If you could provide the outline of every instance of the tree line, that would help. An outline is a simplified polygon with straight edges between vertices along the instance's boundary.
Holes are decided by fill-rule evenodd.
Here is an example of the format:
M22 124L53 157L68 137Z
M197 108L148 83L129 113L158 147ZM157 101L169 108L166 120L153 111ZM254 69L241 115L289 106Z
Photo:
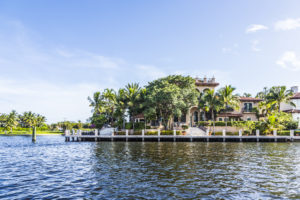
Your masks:
M13 128L20 127L26 128L39 127L48 126L44 123L46 122L46 117L42 115L31 112L32 111L24 112L23 114L19 114L14 110L13 109L10 113L6 114L4 113L0 114L0 127L4 127L6 130L10 130L11 133L13 129Z

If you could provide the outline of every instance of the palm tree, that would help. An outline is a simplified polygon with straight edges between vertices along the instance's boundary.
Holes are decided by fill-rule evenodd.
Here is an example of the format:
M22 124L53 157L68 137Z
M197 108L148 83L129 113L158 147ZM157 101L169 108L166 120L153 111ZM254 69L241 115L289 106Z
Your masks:
M198 107L200 110L201 108L204 113L204 119L202 120L206 121L206 113L205 109L203 109L205 106L205 101L204 97L205 91L201 92L200 93L198 99Z
M140 98L141 88L138 83L130 83L132 84L128 84L125 88L125 96L127 108L132 122L133 124L133 128L134 130L135 115L137 115L139 110L138 107L140 105L137 105Z
M126 107L125 90L123 89L119 89L118 92L115 97L115 110L114 114L115 118L117 118L118 121L122 122L123 126L123 130L125 127L125 117Z
M36 117L36 126L38 127L42 127L43 125L46 121L46 117L39 114L37 114Z
M116 94L116 92L112 89L105 89L103 93L103 95L105 102L106 114L109 120L109 122L113 122L114 121L113 116L113 114L115 110Z
M275 106L273 107L278 109L278 112L280 112L280 104L283 103L289 104L295 107L295 105L291 100L290 98L293 96L293 92L291 90L287 90L286 87L287 86L275 86L271 88L267 96L267 102L272 104L273 105Z
M99 114L105 111L105 104L103 94L102 96L100 92L96 92L94 93L92 98L90 97L88 97L88 100L90 103L89 107L93 107L92 112L96 114Z
M251 97L253 96L249 93L243 93L243 97Z
M24 112L22 118L24 122L27 127L31 128L36 125L36 116L33 112L29 111L30 112Z
M217 92L216 94L214 89L210 89L212 90L207 90L204 95L204 107L207 112L211 112L211 116L213 121L213 132L215 135L215 119L214 114L215 116L215 111L218 112L222 107L222 105L220 100L220 96Z
M269 90L267 87L264 87L263 90L264 91L262 91L258 93L257 92L256 98L260 98L264 100L266 100L267 96L268 96Z
M227 111L230 107L231 108L236 110L239 109L240 105L239 97L238 96L233 94L235 88L230 85L226 85L226 86L222 88L219 90L220 100L223 105L223 108L225 112L225 125L227 130Z
M7 115L5 114L1 114L0 117L0 127L4 127L6 123L7 119Z
M18 116L16 111L14 109L9 115L8 113L6 120L6 125L5 123L6 128L9 128L11 133L12 133L12 129L18 124Z

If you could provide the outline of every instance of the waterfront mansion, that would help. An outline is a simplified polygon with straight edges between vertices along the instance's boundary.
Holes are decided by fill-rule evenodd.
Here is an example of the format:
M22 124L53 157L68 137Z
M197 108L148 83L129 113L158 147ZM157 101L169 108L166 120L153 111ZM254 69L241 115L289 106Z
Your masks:
M226 121L224 120L233 121L237 121L241 120L245 121L247 120L256 121L258 120L257 115L255 111L258 106L258 104L262 99L250 97L240 97L240 110L233 110L229 112L217 114L216 121ZM173 126L187 125L193 127L197 126L199 121L206 121L207 119L211 119L210 113L203 112L203 109L196 106L192 106L188 112L184 114L179 118L175 116L170 122L172 127ZM220 84L213 78L209 78L203 77L205 78L195 78L195 82L196 88L199 92L203 92L209 89L214 89ZM140 114L135 117L136 122L144 121L144 117L143 114ZM151 121L151 126L157 126L159 122L155 121Z

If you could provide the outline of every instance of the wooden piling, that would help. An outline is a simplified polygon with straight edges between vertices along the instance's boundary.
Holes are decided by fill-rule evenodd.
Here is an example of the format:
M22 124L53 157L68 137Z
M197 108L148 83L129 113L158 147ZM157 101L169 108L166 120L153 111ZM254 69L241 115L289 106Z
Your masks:
M32 129L32 142L36 142L36 128L35 125Z

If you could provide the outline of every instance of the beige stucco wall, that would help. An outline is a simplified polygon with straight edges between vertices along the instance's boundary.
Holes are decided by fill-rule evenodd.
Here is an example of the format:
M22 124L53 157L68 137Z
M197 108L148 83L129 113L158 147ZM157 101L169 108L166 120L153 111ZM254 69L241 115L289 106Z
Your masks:
M229 126L227 126L227 128L224 126L215 126L215 132L222 132L223 130L227 130L227 132L238 132L240 128ZM207 127L205 128L209 128L210 132L214 131L213 130L213 127L211 126L212 127Z

